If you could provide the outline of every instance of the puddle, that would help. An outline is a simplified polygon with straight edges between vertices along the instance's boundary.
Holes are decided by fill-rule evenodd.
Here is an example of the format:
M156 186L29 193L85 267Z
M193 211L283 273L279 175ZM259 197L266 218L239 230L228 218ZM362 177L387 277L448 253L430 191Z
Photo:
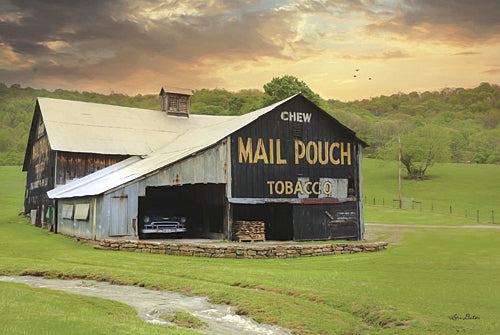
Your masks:
M267 334L272 335L291 334L290 330L276 326L256 323L253 319L235 314L235 307L224 305L217 305L209 303L205 297L192 296L175 292L150 290L140 287L113 285L109 283L89 280L75 280L45 279L40 277L24 276L0 276L0 281L22 283L33 287L50 289L119 301L135 308L140 318L152 323L171 324L157 317L163 311L177 311L190 313L208 324L208 329L195 330L205 334Z

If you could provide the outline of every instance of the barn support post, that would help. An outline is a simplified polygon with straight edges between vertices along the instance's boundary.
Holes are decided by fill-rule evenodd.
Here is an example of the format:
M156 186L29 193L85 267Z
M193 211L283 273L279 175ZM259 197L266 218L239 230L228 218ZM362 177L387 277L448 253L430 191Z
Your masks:
M223 232L226 240L231 241L232 239L233 218L233 208L230 203L231 202L227 201L226 206L225 216L225 220L224 231Z
M226 198L225 222L223 232L226 240L232 241L233 212L233 209L229 201L232 196L232 177L231 154L231 137L227 135L226 140L226 167L225 171L226 177L225 175L226 183Z

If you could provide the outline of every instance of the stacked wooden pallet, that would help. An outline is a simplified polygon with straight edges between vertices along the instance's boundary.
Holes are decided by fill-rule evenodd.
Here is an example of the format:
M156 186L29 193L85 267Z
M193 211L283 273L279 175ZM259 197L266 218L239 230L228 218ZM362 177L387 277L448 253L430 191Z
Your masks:
M239 242L261 242L265 241L265 223L261 221L235 221L233 227L234 235Z

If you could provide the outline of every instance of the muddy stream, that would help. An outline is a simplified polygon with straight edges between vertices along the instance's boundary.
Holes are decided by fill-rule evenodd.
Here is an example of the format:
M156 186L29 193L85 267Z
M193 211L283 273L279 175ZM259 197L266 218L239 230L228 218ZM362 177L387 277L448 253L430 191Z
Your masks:
M33 287L64 291L70 293L103 298L118 301L131 306L136 309L139 317L147 322L174 325L158 317L163 313L176 311L189 313L208 324L208 328L196 331L207 334L267 334L271 335L291 334L290 330L276 326L256 323L253 319L235 314L236 307L224 305L217 305L209 303L205 297L194 296L175 292L150 290L140 287L113 285L109 283L89 280L75 280L45 279L40 277L24 276L0 276L0 281L22 283Z

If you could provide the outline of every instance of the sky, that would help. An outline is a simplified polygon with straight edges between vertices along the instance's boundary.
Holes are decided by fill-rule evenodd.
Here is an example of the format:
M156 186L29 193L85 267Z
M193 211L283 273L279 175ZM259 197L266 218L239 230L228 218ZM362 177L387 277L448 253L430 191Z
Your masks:
M500 85L500 0L275 0L229 0L0 0L0 83L53 90L57 88L101 93L158 94L163 84L196 90L220 88L235 92L242 89L260 89L275 77L291 75L305 82L315 92L325 99L348 101L398 93L438 91L444 88L475 87L484 82Z

